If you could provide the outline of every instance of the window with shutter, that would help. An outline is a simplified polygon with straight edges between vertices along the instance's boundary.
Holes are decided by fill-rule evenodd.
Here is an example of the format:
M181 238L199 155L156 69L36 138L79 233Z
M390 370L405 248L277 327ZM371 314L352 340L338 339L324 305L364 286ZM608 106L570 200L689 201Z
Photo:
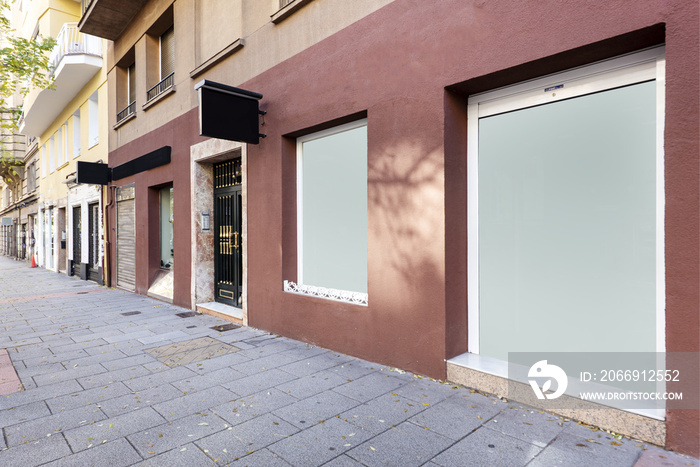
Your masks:
M174 29L172 25L166 32L161 35L160 40L160 65L161 69L160 78L162 80L174 71L174 57L175 53L174 42Z

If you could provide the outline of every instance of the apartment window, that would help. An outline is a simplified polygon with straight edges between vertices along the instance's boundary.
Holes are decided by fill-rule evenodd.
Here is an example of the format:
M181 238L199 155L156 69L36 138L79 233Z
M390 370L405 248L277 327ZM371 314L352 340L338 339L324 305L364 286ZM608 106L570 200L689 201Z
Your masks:
M59 127L56 134L56 147L57 167L61 167L63 163L63 156L64 152L63 150L64 144L63 146L64 141L63 134L63 127Z
M27 193L33 192L36 188L36 163L34 162L27 167L26 176L27 189Z
M305 136L297 139L297 284L287 285L285 290L307 293L320 288L331 290L322 296L360 303L367 303L367 123L364 119L355 122Z
M469 351L505 361L509 352L588 352L592 341L599 352L652 352L664 350L663 203L663 136L664 56L662 47L469 98L468 110L468 185L472 187L468 201ZM573 331L586 339L572 339Z
M174 38L174 28L172 25L167 31L160 36L160 76L162 80L174 72L174 59L175 55Z
M79 108L73 115L73 158L80 156L81 148L80 110Z
M117 124L135 113L136 105L136 79L135 52L133 48L123 56L116 69L117 85L117 104L119 111L116 118Z
M173 187L161 188L159 197L160 207L160 267L165 268L172 268L174 264L174 244L173 246L174 234Z
M88 100L88 131L89 147L92 147L98 143L99 139L99 114L98 95L98 91L95 91Z
M43 144L41 148L41 174L42 178L46 177L47 173L46 169L47 165L47 157L46 144Z
M69 161L69 139L68 122L66 121L63 126L63 146L64 150L63 155L63 162L66 163Z
M55 171L56 156L55 147L55 137L53 134L50 138L49 145L49 172L52 173Z

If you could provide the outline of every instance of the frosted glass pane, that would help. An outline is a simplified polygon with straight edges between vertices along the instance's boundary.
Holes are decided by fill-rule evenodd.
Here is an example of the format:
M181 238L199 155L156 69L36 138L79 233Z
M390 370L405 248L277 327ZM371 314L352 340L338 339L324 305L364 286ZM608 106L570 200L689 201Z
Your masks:
M367 141L366 126L302 143L302 150L303 255L301 263L302 280L304 284L367 293Z
M507 352L588 351L656 351L655 263L656 217L655 82L649 82L484 118L479 120L479 208L480 354L506 360Z

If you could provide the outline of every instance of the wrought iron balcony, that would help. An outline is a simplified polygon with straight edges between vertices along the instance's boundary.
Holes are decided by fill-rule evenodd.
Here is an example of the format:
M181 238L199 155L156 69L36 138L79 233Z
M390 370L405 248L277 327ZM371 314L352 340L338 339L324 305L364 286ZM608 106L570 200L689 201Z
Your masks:
M151 88L147 92L147 103L173 86L174 82L174 71L164 78L157 84Z
M131 115L135 113L136 103L136 101L132 101L126 108L117 113L117 123L119 123Z

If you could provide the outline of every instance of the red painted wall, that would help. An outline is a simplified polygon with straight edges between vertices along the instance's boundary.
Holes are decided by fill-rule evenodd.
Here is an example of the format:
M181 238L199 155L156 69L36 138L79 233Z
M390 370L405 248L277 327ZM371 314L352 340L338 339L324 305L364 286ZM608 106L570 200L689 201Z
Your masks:
M698 190L700 183L698 168L699 88L698 1L543 1L396 0L392 4L240 86L263 93L267 138L248 150L249 214L249 324L368 359L441 378L445 376L444 360L466 350L466 96L666 42L667 49L666 142L666 218L667 350L699 351ZM368 119L369 306L361 307L283 293L283 279L295 280L295 245L294 138L351 115L365 113ZM698 411L668 411L668 447L698 454Z

